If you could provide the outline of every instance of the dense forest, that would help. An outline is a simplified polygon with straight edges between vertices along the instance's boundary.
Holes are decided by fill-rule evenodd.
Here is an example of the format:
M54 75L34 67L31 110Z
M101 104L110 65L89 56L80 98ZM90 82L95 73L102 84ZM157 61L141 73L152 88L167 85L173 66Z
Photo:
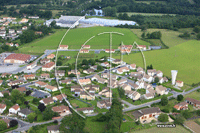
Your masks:
M0 0L0 5L11 5L24 4L38 4L43 3L47 0Z

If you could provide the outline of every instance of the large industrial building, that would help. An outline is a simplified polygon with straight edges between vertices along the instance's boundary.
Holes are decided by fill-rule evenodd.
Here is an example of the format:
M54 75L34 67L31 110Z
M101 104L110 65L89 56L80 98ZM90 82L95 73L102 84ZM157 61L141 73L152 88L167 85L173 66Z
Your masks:
M47 20L44 24L48 26L52 23L50 22L56 21L56 25L62 27L69 27L73 28L77 26L78 24L79 26L79 21L78 20L86 18L82 16L66 16L60 15L62 16L58 19L53 19Z
M31 55L23 54L17 54L13 53L15 54L11 54L4 59L4 63L16 63L23 64L29 62L31 58Z
M99 26L111 26L124 25L128 24L126 25L137 25L137 23L133 21L129 21L114 19L110 19L96 18L92 18L86 19L85 17L79 16L64 16L60 15L62 16L58 19L53 19L47 20L44 24L48 26L50 26L51 22L56 21L56 25L62 27L69 27L73 28L79 25L80 24L85 26L83 27ZM79 20L81 21L78 21Z

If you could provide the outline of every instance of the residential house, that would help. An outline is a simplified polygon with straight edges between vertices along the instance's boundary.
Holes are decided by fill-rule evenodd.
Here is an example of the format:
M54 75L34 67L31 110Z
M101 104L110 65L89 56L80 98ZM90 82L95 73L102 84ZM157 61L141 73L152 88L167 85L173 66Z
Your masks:
M120 86L123 90L127 91L131 91L131 86L127 84L121 84Z
M17 114L18 112L19 110L20 112L20 106L17 104L16 104L10 108L9 109L9 113L12 114Z
M26 23L30 20L28 19L24 18L19 22L22 23Z
M91 69L96 70L97 70L97 65L93 65L95 66L90 66Z
M137 72L145 73L144 72L143 68L139 67L137 68Z
M145 74L143 77L143 79L144 81L149 83L153 82L153 77Z
M0 87L2 85L3 81L4 80L0 80Z
M18 85L24 83L24 81L22 80L17 80L13 81L10 81L8 84L8 86Z
M94 72L96 70L89 68L85 70L83 70L83 73L88 74L90 74Z
M62 115L62 117L70 114L71 114L71 112L68 106L63 105L59 105L61 106L52 107L52 110L55 112L59 113L61 117Z
M125 72L129 72L131 70L127 67L120 67L122 68L118 68L116 71L117 74L123 74Z
M82 45L82 48L85 49L90 49L90 45Z
M99 85L88 85L84 86L84 89L87 90L94 89L95 91L99 91Z
M58 90L58 88L54 86L48 85L46 85L44 90L46 90L50 92L53 92Z
M42 65L49 63L50 61L50 59L41 59L40 62L40 64L44 64Z
M136 69L136 64L130 64L129 67L129 69L134 70Z
M117 64L117 65L122 63L123 62L119 59L116 59L112 61L113 64Z
M24 26L23 25L22 30L27 30L27 26Z
M9 34L15 33L15 30L13 29L9 29Z
M154 89L148 88L150 89L146 89L146 94L143 95L145 99L150 99L154 98L155 94L156 91Z
M128 85L130 85L132 89L136 89L134 90L140 89L138 85L134 83L130 82L128 82Z
M176 83L176 85L174 86L183 87L183 81L177 80Z
M27 108L24 109L20 109L22 110L18 111L18 116L22 117L23 118L27 118L27 117L30 113L35 112Z
M143 73L141 72L131 72L130 75L130 77L134 78L143 77Z
M107 62L104 62L100 64L101 66L105 67L109 67L111 65Z
M28 75L24 75L24 80L31 80L35 79L35 74L30 74Z
M181 102L175 105L174 108L178 110L188 110L188 103L184 101L185 102Z
M37 66L37 62L32 62L34 63L30 63L28 66L27 64L27 70L31 70Z
M67 80L63 80L59 81L61 85L62 84L67 84L67 85L71 84L71 79L65 79Z
M5 104L1 104L0 102L0 114L2 114L6 109L6 105Z
M162 86L163 85L159 85L158 87L157 85L155 89L157 94L160 95L168 94L168 92L167 88Z
M80 72L77 70L78 71L74 70L70 70L72 71L68 71L68 75L72 74L76 75L80 75Z
M142 81L138 81L134 84L138 85L138 88L141 88L139 89L144 88L144 83L146 82Z
M147 50L146 45L137 45L137 49L138 48L141 50L146 50L146 48Z
M186 102L194 106L195 108L200 109L200 101L192 98L187 97L186 100Z
M142 123L147 122L151 122L151 120L154 120L158 118L158 116L163 112L159 109L161 108L156 107L152 107L150 108L146 108L139 110L133 112L133 115L136 121L138 121L138 120Z
M37 87L44 88L47 84L47 83L40 81L36 82L35 83L36 88Z
M94 111L93 107L86 107L82 108L78 108L75 110L85 113L83 114L93 113Z
M62 102L64 98L65 99L68 97L64 94L59 94L61 95L53 96L53 100L56 101Z
M115 49L105 49L105 52L108 53L115 53Z
M87 79L79 79L79 82L77 82L81 85L84 85L91 84L91 80L89 78Z
M138 91L126 90L125 93L126 96L131 99L135 101L139 99L140 99L141 96L140 93L136 92Z
M50 62L48 63L43 66L42 67L42 71L48 71L49 72L54 69L55 65L55 63L54 62Z
M10 94L11 93L7 90L2 91L0 93L0 97L4 97L4 94L7 93L8 93L9 96Z
M40 78L45 79L49 79L50 77L50 75L48 73L44 73L40 75Z
M56 70L56 74L55 75L59 77L61 77L65 76L65 70Z
M50 125L52 126L47 126L47 129L48 133L60 133L59 129L60 127L60 125Z
M23 33L21 29L19 29L15 32L17 32L17 34L22 34Z
M7 125L7 128L11 127L10 126L10 122L11 120L7 118L3 118L1 119L0 120L0 121L4 121Z
M47 56L47 59L51 59L55 58L55 55L53 54L51 54Z
M18 90L22 93L25 93L26 92L26 88L24 87L20 87L16 89Z
M163 77L163 72L159 70L157 71L156 72L156 76L161 77Z
M118 81L118 84L125 84L127 81L127 79L122 79Z
M5 27L3 25L1 28L0 26L0 30L5 30Z
M50 104L53 104L54 102L53 98L52 97L48 97L48 98L41 99L39 102L44 104L46 106Z
M101 109L103 108L107 109L111 109L110 108L112 104L112 100L110 103L110 100L101 100L103 101L98 101L97 103L97 107Z
M118 87L117 81L115 80L108 80L108 82L107 87L116 88Z
M95 100L95 95L94 94L96 93L89 93L89 94L84 91L81 91L80 94L80 99L93 100Z
M81 48L80 53L89 53L89 50L87 49L82 49Z
M2 73L1 76L3 78L10 78L12 75L13 74L7 73Z
M59 48L60 49L64 50L68 50L68 45L60 45Z
M109 97L107 98L112 97L112 90L109 89L111 88L106 87L102 89L103 90L98 93L98 94L102 96Z

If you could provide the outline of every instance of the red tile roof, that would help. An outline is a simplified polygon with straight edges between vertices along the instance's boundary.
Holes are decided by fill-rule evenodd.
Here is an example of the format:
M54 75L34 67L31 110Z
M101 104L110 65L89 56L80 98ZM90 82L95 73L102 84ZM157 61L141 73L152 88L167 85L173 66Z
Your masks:
M10 60L11 59L25 61L30 60L31 56L32 55L22 54L12 54L8 56L7 56L5 60Z

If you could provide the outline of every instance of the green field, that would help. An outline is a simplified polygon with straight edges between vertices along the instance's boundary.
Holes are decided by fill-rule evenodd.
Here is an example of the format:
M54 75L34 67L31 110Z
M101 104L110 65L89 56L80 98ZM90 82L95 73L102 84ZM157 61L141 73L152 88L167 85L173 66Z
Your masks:
M183 31L188 30L190 29L181 29L180 31L176 31L164 29L148 29L147 32L151 33L155 31L160 31L162 34L161 40L162 38L162 40L165 44L166 45L170 47L180 44L184 42L189 41L182 38L181 38L177 36L183 32ZM139 37L141 37L141 34L144 33L140 30L142 29L132 29L133 33L134 33ZM149 40L151 40L150 38Z
M183 127L178 125L176 125L176 128L159 128L155 127L147 129L136 131L130 132L133 133L192 133Z
M174 16L177 14L169 14L155 13L146 13L132 12L120 12L123 13L127 13L129 17L130 16L135 15L149 16L160 16L167 15ZM119 14L118 12L117 15Z
M200 92L195 91L193 92L188 94L183 97L188 98L186 97L192 98L198 100L200 100Z
M168 49L149 51L143 52L146 60L146 64L148 65L152 64L155 69L160 70L165 74L163 75L167 76L171 77L171 70L178 70L177 80L181 80L185 82L186 83L190 84L199 82L200 64L199 60L200 54L199 49L200 51L200 41L195 40L191 40ZM128 62L130 61L138 66L144 67L143 63L143 59L141 53L135 53L137 54L132 53L132 54L123 56L124 60L124 61ZM115 56L115 58L119 58L119 56Z
M119 32L124 34L124 36L113 34L112 39L112 48L117 49L121 42L122 40L125 46L126 45L132 45L135 40L139 45L150 45L150 44L146 42L141 40L134 34L128 29L117 28L107 27L91 27L89 28L82 28L74 29L70 30L66 36L65 37L62 43L64 45L69 45L69 49L80 49L82 44L84 44L87 40L93 36L95 36L94 38L87 43L87 45L91 45L91 49L104 49L109 48L110 41L110 37L109 34L105 34L98 36L99 33L106 32ZM33 42L20 46L18 52L21 53L32 53L39 54L43 53L46 49L54 49L58 48L59 43L66 30L62 29L63 30L58 30L53 34L42 39L38 39Z

